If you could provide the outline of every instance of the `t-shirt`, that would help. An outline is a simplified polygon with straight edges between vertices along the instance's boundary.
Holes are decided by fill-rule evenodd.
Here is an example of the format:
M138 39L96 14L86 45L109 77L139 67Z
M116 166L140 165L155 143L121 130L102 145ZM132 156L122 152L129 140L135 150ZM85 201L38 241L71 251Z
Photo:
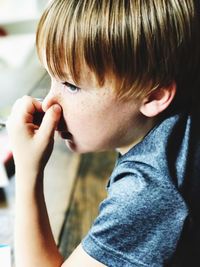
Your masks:
M193 267L200 266L200 114L195 109L193 112L183 112L166 117L150 131L140 143L118 158L108 183L107 190L108 194L106 199L100 204L98 216L95 220L89 232L82 242L83 249L92 257L110 267L126 267L133 266L140 267L144 266L155 267L165 266L186 267Z

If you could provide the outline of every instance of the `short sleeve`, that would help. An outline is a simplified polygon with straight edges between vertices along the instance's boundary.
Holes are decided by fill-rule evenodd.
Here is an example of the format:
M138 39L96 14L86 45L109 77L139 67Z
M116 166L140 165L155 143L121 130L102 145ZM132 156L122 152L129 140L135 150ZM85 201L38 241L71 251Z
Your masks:
M163 266L163 262L172 254L179 238L180 234L187 212L184 202L173 185L168 183L161 183L155 182L156 180L145 175L124 174L109 187L107 197L100 205L99 210L99 214L89 232L82 242L83 249L91 256L97 260L110 267L149 266L154 267Z

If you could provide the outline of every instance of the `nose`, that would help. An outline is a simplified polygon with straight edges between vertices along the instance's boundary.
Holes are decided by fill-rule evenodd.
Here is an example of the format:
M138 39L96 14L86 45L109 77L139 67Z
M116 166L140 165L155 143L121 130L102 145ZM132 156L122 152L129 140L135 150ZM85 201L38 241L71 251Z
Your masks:
M52 89L51 89L44 99L42 103L42 108L45 113L52 105L57 104L58 104L57 98L56 97L54 93L53 95Z
M55 104L59 104L60 106L59 95L57 95L53 92L52 87L49 92L44 99L42 103L42 108L45 113L51 106ZM63 116L63 114L62 114L59 122L57 128L57 130L62 132L66 131L67 128L65 120Z

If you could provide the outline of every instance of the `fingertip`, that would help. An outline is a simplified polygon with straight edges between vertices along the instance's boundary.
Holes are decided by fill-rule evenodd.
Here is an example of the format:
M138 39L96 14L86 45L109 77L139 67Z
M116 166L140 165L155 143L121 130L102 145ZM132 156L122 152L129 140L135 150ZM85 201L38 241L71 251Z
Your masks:
M42 109L45 113L48 109L48 108L46 104L45 99L41 104L42 105Z
M62 110L60 105L56 104L55 103L52 107L54 112L58 114L60 114Z

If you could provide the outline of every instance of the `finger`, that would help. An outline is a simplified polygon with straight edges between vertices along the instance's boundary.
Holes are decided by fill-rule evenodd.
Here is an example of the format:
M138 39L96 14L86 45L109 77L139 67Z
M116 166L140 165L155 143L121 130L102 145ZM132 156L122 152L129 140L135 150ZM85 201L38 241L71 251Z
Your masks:
M22 98L20 98L16 100L12 107L11 114L18 112L17 111L17 109L18 111L21 105Z
M33 116L35 113L36 112L42 112L42 105L40 101L29 96L23 96L23 97L17 100L13 106L12 110L11 115L15 120L16 118L20 120L24 123L29 123L33 122Z
M42 110L42 105L41 101L35 98L33 98L29 96L23 96L22 99L22 110L25 111L31 115L33 115L35 111L41 112Z
M57 104L55 104L48 109L43 118L40 128L39 128L37 133L37 137L43 140L49 140L52 136L54 134L55 130L56 129L61 116L62 111L61 107Z

